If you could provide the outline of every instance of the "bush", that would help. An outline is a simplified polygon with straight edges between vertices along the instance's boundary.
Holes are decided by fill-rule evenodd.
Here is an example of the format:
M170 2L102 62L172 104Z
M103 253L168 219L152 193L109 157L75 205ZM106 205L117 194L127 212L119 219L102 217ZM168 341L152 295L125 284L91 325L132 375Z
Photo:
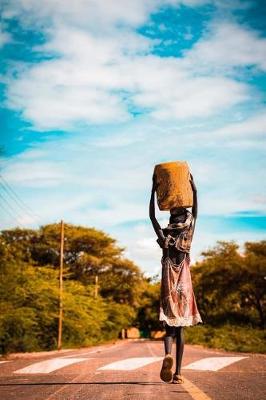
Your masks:
M208 325L199 325L185 328L185 342L191 344L200 344L207 347L222 349L229 351L264 353L266 352L266 344L265 331L251 326L242 326L225 324L224 326L216 327Z

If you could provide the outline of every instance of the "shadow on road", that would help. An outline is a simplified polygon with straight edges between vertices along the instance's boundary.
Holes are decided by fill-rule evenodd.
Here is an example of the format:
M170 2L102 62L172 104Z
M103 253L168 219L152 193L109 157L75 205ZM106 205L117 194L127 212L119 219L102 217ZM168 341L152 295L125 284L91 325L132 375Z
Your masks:
M125 381L117 382L109 381L111 382L51 382L23 383L0 383L0 387L13 386L53 386L58 385L56 386L77 385L140 385L144 385L142 386L149 385L154 385L161 386L166 384L162 382L136 382L132 381L126 382ZM186 392L185 390L184 393Z

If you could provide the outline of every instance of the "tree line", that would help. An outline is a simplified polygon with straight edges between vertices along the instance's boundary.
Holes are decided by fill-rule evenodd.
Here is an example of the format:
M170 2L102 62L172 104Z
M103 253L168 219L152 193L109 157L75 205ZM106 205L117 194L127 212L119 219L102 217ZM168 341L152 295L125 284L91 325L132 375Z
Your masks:
M63 347L84 346L117 338L123 328L134 326L139 328L143 336L149 336L151 331L162 329L158 317L160 286L160 276L147 278L136 264L124 257L122 248L118 246L116 240L104 232L93 228L65 224L64 263L64 294ZM59 290L58 283L60 224L49 224L36 229L21 229L17 228L0 231L0 352L25 351L48 349L55 349L57 345L58 305ZM219 325L229 321L233 324L249 324L263 328L265 324L265 296L264 292L266 271L266 241L245 244L245 251L241 254L237 244L232 242L218 242L215 247L202 255L203 259L191 267L194 288L199 308L205 323ZM99 286L98 296L95 295L95 279L97 275Z

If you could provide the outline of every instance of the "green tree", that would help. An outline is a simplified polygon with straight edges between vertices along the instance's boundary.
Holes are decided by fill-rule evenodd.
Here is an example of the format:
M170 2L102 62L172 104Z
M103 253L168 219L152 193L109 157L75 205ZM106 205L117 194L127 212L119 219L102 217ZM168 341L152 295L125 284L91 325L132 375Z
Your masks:
M218 319L222 317L222 322L225 317L234 312L236 306L236 302L232 297L228 309L226 304L229 294L235 293L239 286L238 282L242 259L238 251L239 246L233 242L218 241L216 246L209 250L202 253L203 260L191 267L194 290L199 308L205 321L210 321L214 318Z
M123 249L117 246L116 241L104 232L95 229L65 224L65 235L64 252L65 274L69 279L77 280L81 282L85 285L90 285L94 284L96 274L99 279L100 291L101 295L112 299L116 302L129 304L132 306L137 306L139 301L141 282L143 278L140 270L132 261L128 260L123 257ZM60 224L51 224L42 227L38 230L19 229L7 230L2 231L2 247L9 250L9 256L21 261L30 263L37 266L48 266L58 268L59 260Z
M243 268L243 273L241 277L241 285L240 290L241 306L250 309L254 309L257 311L260 321L260 325L263 329L265 326L265 316L266 294L265 287L266 289L266 241L262 241L258 242L249 242L245 243L245 248Z
M141 302L142 280L142 273L136 265L123 257L123 250L116 245L116 241L104 232L95 229L65 224L64 280L64 291L63 306L64 310L63 333L63 340L64 346L77 345L85 345L117 337L122 328L130 327L135 319L137 308ZM28 351L40 349L51 349L56 347L58 320L58 277L60 228L60 224L49 224L37 230L16 228L2 231L0 237L0 312L0 343L2 351ZM99 278L99 295L95 299L94 290L94 281L96 274Z
M205 321L219 321L223 322L232 320L246 322L253 319L256 312L262 328L265 323L265 282L266 270L265 241L260 242L245 243L245 251L242 255L239 251L239 246L233 242L218 242L216 246L207 252L202 253L204 259L193 266L192 271L195 292L200 310L204 317Z
M159 314L160 292L160 282L158 281L153 282L152 278L146 278L143 282L144 289L141 296L142 300L140 306L139 306L136 320L136 324L142 332L143 336L148 337L151 331L161 330L161 326L159 320Z

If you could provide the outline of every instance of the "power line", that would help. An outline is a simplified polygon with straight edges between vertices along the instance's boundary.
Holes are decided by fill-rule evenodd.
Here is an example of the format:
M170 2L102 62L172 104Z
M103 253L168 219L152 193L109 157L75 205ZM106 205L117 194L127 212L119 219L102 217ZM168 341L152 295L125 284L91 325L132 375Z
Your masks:
M19 206L25 210L30 213L35 217L40 218L36 213L32 211L30 207L19 197L13 189L4 178L1 174L0 177L2 180L2 184L0 181L0 183L6 192L7 191L9 194Z
M4 189L4 191L1 196L8 205L12 210L14 212L21 218L22 217L25 215L30 218L31 222L32 221L34 220L36 223L36 218L27 211L27 210L20 206L20 205L9 193L2 184L0 181L0 188ZM5 197L3 196L7 196L7 198Z
M19 213L9 202L0 192L0 196L11 210L14 213L20 218L23 216L20 214Z
M10 215L12 221L14 220L18 226L22 227L20 228L24 228L24 227L19 220L18 221L16 217L15 219L13 212L12 214L11 212L2 202L2 208L6 210L4 211L8 212L6 213ZM0 197L2 197L3 199L3 197L0 193Z
M40 221L41 223L41 217L37 214L31 210L31 209L16 193L3 177L4 176L0 175L2 182L0 180L0 184L1 186L8 195L16 203L18 207L23 210L24 213L27 213L30 218L34 220L38 225Z

